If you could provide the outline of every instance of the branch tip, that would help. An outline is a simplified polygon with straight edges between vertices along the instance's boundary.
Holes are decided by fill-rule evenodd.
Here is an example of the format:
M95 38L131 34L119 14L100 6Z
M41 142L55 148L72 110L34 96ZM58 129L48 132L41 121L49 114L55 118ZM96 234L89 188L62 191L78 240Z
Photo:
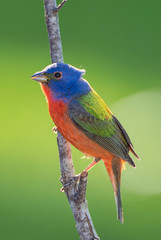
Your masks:
M75 198L76 202L79 202L80 203L85 201L86 190L87 186L87 180L88 172L84 171L79 175L80 177L78 187L77 194L76 192Z
M68 0L63 0L53 11L53 13L57 13L64 5L67 1Z
M83 171L80 175L81 178L84 178L88 176L88 172L87 171Z

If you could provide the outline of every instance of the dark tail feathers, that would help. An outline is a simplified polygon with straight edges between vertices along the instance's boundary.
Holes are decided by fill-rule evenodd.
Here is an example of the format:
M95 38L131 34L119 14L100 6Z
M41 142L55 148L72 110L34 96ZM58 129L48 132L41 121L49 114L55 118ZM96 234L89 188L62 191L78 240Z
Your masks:
M111 163L107 161L104 161L104 163L109 175L111 183L112 183L114 191L116 204L117 210L117 217L120 222L123 223L123 215L121 199L120 184L121 177L122 165L122 160L120 158L116 157L114 157L111 162Z

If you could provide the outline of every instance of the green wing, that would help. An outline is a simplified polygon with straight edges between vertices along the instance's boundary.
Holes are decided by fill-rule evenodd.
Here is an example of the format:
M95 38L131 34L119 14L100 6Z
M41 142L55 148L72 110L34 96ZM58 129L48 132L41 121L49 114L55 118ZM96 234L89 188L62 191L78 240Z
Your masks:
M72 99L69 104L69 115L71 119L77 128L82 131L85 135L111 153L127 161L132 165L135 166L135 164L128 154L129 150L132 146L131 142L126 132L122 126L116 118L112 114L106 105L103 101L97 94L94 90L89 93L85 95Z

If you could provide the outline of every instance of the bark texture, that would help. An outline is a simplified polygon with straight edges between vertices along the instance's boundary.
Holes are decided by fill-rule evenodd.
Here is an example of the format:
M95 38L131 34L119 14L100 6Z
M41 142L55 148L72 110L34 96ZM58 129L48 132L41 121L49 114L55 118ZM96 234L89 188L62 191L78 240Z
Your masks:
M78 176L76 177L71 154L71 148L70 143L65 140L58 130L57 139L58 146L59 152L60 165L61 175L61 181L63 185L62 191L64 191L66 195L70 205L75 221L78 232L81 240L92 240L99 239L96 232L89 213L87 201L85 198L86 192L88 172L83 172ZM56 0L44 0L45 12L45 18L47 27L50 46L51 60L56 63L63 62L63 56L61 39L59 25L58 12L63 6L66 1L65 0L57 7ZM72 240L72 235L71 238Z

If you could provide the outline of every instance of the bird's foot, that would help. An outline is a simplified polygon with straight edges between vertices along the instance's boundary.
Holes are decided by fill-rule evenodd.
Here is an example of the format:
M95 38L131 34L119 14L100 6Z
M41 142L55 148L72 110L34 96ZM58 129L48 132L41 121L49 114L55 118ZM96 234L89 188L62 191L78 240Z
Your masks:
M88 171L94 166L102 159L100 158L94 158L94 160L84 171L88 172L86 171Z
M85 155L80 158L82 159L90 159L91 157L87 155Z

